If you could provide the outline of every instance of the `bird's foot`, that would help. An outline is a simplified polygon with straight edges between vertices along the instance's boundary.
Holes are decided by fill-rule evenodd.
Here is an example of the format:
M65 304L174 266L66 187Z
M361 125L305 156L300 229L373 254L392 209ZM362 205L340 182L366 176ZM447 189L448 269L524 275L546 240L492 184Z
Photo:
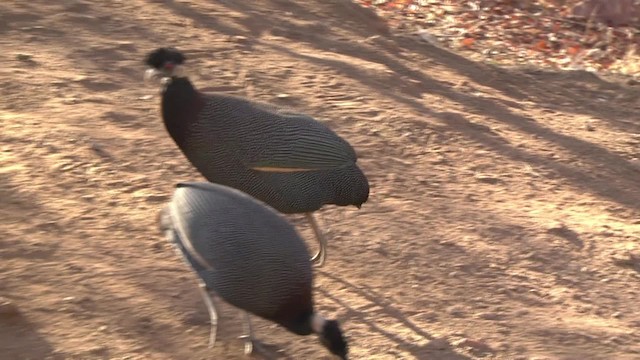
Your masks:
M311 257L310 261L315 264L314 265L318 267L322 267L324 265L326 258L325 252L321 250L320 250L312 257Z
M238 338L243 339L244 343L244 356L250 356L259 355L266 359L273 359L275 358L271 352L258 340L254 338L249 335L243 335Z

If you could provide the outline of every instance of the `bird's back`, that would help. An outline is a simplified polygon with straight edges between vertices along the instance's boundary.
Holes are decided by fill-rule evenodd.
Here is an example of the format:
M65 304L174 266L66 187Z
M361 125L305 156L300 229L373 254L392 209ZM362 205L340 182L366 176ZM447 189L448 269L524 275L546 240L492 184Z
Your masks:
M235 306L270 319L282 310L282 306L296 299L302 308L311 307L312 270L306 245L290 224L272 209L240 192L224 186L204 183L183 183L179 185L167 209L169 226L173 239L206 284L226 301ZM207 269L185 250L190 245L212 269Z
M357 158L354 150L348 143L323 124L307 116L266 104L226 95L210 94L204 97L204 105L196 121L189 126L187 140L181 148L191 162L207 180L239 189L267 203L281 212L290 213L315 211L325 204L350 205L360 205L367 200L369 191L368 180L356 164ZM294 171L303 166L317 166L317 170ZM295 161L304 158L304 164Z

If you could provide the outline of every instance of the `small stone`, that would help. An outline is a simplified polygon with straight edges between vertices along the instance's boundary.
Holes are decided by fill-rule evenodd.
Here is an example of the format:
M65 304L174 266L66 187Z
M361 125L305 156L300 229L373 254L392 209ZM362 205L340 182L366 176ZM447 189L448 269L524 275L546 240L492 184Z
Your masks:
M74 97L70 97L62 100L62 103L66 105L71 105L79 103L80 101L78 98Z
M140 100L149 100L153 98L153 95L144 95L137 98Z
M586 122L585 125L585 129L588 131L595 131L595 129L594 125L590 122Z
M493 349L487 344L481 341L468 339L469 338L463 338L461 339L456 341L451 344L457 347L464 347L471 348L477 351L485 352L489 352Z
M488 175L478 174L476 176L475 174L475 179L480 182L490 184L498 184L500 181L500 179L496 177Z
M444 350L450 348L450 344L449 343L446 339L442 338L435 338L437 339L432 339L427 345L427 347L432 349L439 350Z
M476 317L486 320L498 320L502 317L500 314L493 312L483 312L476 314Z
M33 60L33 55L29 54L22 53L18 53L17 55L16 53L16 59L20 61L27 62L29 62Z
M623 317L623 314L620 312L614 312L611 316L614 318L618 319Z
M83 75L78 75L71 79L73 80L70 81L77 82L82 82L87 80L88 78L87 76Z
M62 299L63 301L67 302L71 302L75 300L76 298L73 296L68 296L70 297L66 297Z
M448 313L453 316L458 317L463 317L465 314L464 307L460 305L453 305L447 309L447 313Z
M247 38L249 37L241 36L232 36L230 40L239 43L247 43L249 39Z
M146 201L149 202L163 202L168 200L169 198L169 196L165 194L151 194L146 196Z

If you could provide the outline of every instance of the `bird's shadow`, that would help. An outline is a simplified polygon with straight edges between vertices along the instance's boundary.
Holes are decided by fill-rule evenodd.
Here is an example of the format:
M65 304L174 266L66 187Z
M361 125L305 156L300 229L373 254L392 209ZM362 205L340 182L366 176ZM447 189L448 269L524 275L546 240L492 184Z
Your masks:
M0 314L0 347L2 354L0 358L7 359L50 359L55 360L64 358L64 354L60 353L55 353L52 346L38 330L37 326L24 315L18 311L11 314ZM101 354L93 354L97 356Z
M366 286L357 286L348 281L331 274L325 271L317 270L322 276L339 283L351 291L356 293L374 305L382 309L382 313L387 316L394 319L408 329L428 341L423 344L418 344L410 342L399 336L384 329L378 325L371 315L352 307L329 291L324 289L317 289L324 297L334 302L347 312L346 318L356 319L356 321L367 326L373 332L381 335L397 345L397 348L410 353L418 359L422 359L437 356L438 359L455 360L461 360L470 359L469 357L458 353L447 344L443 342L433 342L436 338L419 327L404 315L400 310L395 307L381 295L374 290Z

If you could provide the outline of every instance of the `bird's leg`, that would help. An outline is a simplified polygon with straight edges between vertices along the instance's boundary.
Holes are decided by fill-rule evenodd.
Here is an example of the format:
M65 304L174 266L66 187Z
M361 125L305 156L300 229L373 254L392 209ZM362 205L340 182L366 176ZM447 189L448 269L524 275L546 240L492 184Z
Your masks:
M312 213L306 213L307 219L311 225L317 239L319 243L319 249L317 253L310 260L315 263L319 267L323 266L326 258L326 244L327 246L326 240L315 219Z
M244 339L244 351L245 355L249 355L253 353L254 339L253 328L249 314L245 311L243 311L243 315L244 319L243 326L244 335L240 337Z
M211 294L207 291L206 286L203 282L199 286L200 291L208 311L210 319L210 329L209 344L209 348L213 348L215 344L216 340L217 326L218 318L217 313L215 307L211 298Z
M250 317L249 313L242 310L244 319L243 325L244 333L240 338L244 339L244 354L247 356L258 353L265 357L270 360L271 356L269 353L257 340L254 336L253 327Z

